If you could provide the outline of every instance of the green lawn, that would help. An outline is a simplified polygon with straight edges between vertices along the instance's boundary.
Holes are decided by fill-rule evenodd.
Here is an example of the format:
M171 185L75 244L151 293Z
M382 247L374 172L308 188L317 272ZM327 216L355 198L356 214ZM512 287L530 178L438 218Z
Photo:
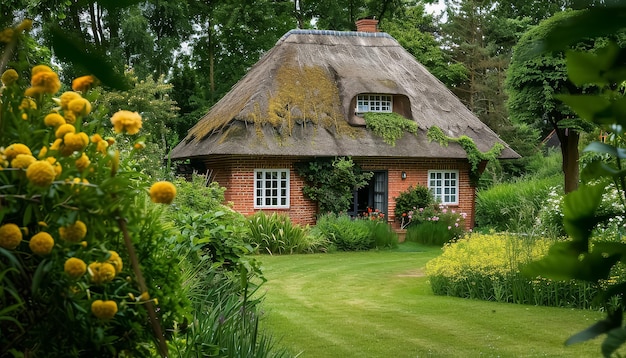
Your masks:
M282 256L259 256L268 282L260 289L265 295L261 327L280 340L279 345L302 357L562 357L587 357L600 356L600 340L567 347L562 344L568 336L586 327L602 317L601 312L505 304L438 296L433 295L422 269L426 262L439 254L440 249L401 245L399 251L382 251Z

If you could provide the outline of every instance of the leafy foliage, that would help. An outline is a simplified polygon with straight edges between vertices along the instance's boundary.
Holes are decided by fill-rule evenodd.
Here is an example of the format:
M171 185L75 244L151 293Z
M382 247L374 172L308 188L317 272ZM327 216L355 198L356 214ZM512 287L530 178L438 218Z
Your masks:
M598 211L603 196L606 192L606 182L613 182L620 194L621 216L624 212L624 194L626 190L626 174L622 168L626 150L615 141L606 143L592 142L585 150L609 157L610 162L599 158L588 164L583 173L586 183L566 196L563 203L564 227L571 240L557 243L552 247L548 256L527 266L526 273L561 279L580 279L592 282L607 280L618 263L623 264L626 260L626 244L619 242L592 241L594 230L597 225L611 219L614 215L603 215ZM623 61L623 49L611 45L593 54L569 51L567 55L568 73L577 86L592 84L599 88L599 95L593 92L580 96L570 94L559 96L561 100L571 105L581 118L618 137L623 135L625 130L623 120L626 116L626 111L622 105L625 96L616 85L626 80L626 65ZM611 355L626 341L622 318L624 304L620 298L626 293L626 286L622 280L614 281L601 290L595 300L600 304L605 304L615 298L619 299L617 306L607 311L607 319L570 338L569 344L592 338L601 334L606 334L602 347L602 354L607 357ZM589 34L596 36L614 30L613 26L605 23L601 16L622 16L626 13L626 7L619 2L607 7L598 7L574 14L569 22L553 30L547 37L566 33L562 38L567 44Z
M389 248L397 246L397 235L393 232L388 224L379 220L363 219L365 220L353 219L343 213L339 215L330 213L319 216L316 225L313 229L319 236L326 238L330 243L332 251L334 249L344 251L358 251L369 250L375 248Z
M322 252L327 250L328 243L325 239L318 236L311 235L310 230L308 226L304 227L292 223L288 216L275 213L268 215L260 210L248 219L248 224L251 234L247 240L254 247L256 252L274 254L288 254Z
M471 174L474 180L477 181L480 175L479 170L479 163L486 161L493 161L498 157L504 148L504 146L500 143L495 143L491 149L486 152L482 152L477 148L475 143L470 137L463 135L457 138L446 136L440 128L433 126L428 129L427 135L429 140L438 142L441 146L447 146L450 141L458 143L466 152L468 160L471 165Z
M394 213L397 220L403 217L403 214L407 214L420 208L424 208L429 207L434 204L435 201L432 192L426 187L422 185L416 185L415 187L411 186L405 191L401 192L395 199L395 208Z
M367 127L371 129L374 133L383 138L384 141L391 146L395 146L396 140L402 137L407 132L416 135L418 127L416 122L407 119L396 113L386 113L366 112L364 117Z
M296 167L298 174L302 176L308 184L302 188L304 195L319 204L319 211L323 213L329 212L334 213L346 212L352 201L354 191L365 186L374 174L370 172L362 172L359 166L353 162L351 158L341 157L338 158L317 158L308 162L297 163Z

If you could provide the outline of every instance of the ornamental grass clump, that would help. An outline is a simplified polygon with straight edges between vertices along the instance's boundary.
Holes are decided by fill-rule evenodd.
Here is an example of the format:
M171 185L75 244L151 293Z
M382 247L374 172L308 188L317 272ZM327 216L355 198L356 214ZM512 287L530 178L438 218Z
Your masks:
M166 253L166 237L171 234L155 212L158 206L149 202L151 180L130 166L139 151L133 145L146 139L136 137L141 128L141 117L134 112L119 134L111 124L112 115L101 108L93 108L101 92L92 90L95 80L90 76L74 82L75 91L59 92L67 86L50 66L40 65L32 68L29 78L21 78L18 71L10 69L3 73L0 91L0 356L60 357L65 356L168 356L164 332L168 332L187 315L188 300L180 294L181 281L179 272L173 269L178 259ZM172 183L159 182L155 203L171 203L177 193ZM11 41L19 41L23 36L23 26L11 32Z
M426 266L426 270L433 292L438 295L442 295L502 302L551 306L583 308L590 308L592 304L591 298L596 291L593 286L579 281L560 282L542 278L533 279L523 276L520 272L521 266L546 255L552 241L508 234L472 234L453 243L444 246L442 255L428 262Z

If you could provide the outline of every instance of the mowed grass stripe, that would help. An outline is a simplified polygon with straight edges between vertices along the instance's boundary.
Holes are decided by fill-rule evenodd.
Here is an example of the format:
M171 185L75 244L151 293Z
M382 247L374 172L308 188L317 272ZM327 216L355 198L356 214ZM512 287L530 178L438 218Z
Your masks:
M565 348L562 343L570 335L586 327L603 316L600 312L496 303L448 297L434 296L423 273L425 263L440 253L440 249L426 248L422 252L375 251L367 252L282 256L260 256L268 282L262 287L265 297L263 308L265 315L261 323L262 327L281 340L281 344L295 354L301 353L300 357L554 357L587 357L600 355L599 340Z

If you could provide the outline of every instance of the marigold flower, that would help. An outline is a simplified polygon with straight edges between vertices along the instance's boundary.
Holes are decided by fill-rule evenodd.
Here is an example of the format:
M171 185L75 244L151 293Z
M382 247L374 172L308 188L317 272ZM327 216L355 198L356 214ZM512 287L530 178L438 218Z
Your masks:
M21 109L27 110L30 109L37 109L37 105L35 101L33 99L29 98L23 98L21 103L19 107Z
M90 137L90 141L93 143L98 143L98 142L103 140L103 138L99 135L101 134L96 133Z
M101 263L103 262L94 262L88 265L88 270L90 274L92 282L99 284L109 282L113 280L116 274L115 269L113 265L107 262Z
M6 160L10 162L13 159L19 154L25 154L32 155L30 148L23 144L19 143L9 145L5 150L4 153Z
M46 232L39 232L33 236L30 240L29 245L30 248L33 253L41 256L48 255L52 250L54 246L54 240L51 235Z
M46 160L40 160L31 164L26 171L26 175L29 181L33 184L37 186L44 187L48 186L52 183L55 178L56 174L54 167Z
M103 301L101 300L97 300L92 303L91 308L92 313L99 319L108 320L114 317L118 310L117 303L112 300Z
M45 65L35 65L31 70L31 75L33 76L39 73L46 72L53 72L53 71L49 66Z
M62 139L56 139L50 147L51 152L52 151L56 151L60 150L62 143Z
M75 161L75 164L78 170L81 171L85 170L90 164L91 162L88 156L84 153L82 153L80 158Z
M86 133L82 132L78 133L67 133L63 138L63 142L64 146L61 153L69 155L75 151L81 151L85 149L89 143L89 139Z
M78 242L82 240L86 236L87 228L84 222L77 220L76 222L67 226L61 227L59 228L59 232L61 239L71 242Z
M76 121L76 114L73 112L69 110L66 110L64 113L64 118L67 123L74 124Z
M79 93L70 91L66 91L68 92L65 92L59 97L60 101L61 108L65 110L68 109L69 104L71 101L82 97Z
M55 133L56 138L64 138L66 134L71 133L75 133L76 129L75 128L72 124L64 124L60 126L59 127Z
M55 173L55 178L59 178L62 173L62 167L60 163L58 162L56 158L52 157L47 157L49 158L44 159L48 162L53 166Z
M78 258L73 257L68 259L67 259L64 265L64 272L67 273L70 277L75 279L80 277L86 272L87 268L86 263L82 260Z
M60 114L56 113L49 113L44 119L44 123L46 126L53 127L58 127L66 123L65 119Z
M160 203L169 204L173 201L176 195L176 188L171 182L165 181L161 181L153 184L150 189L150 196L152 201L156 203Z
M19 77L19 76L16 70L12 69L7 69L2 75L0 79L2 83L6 86L9 86L16 82L16 81Z
M96 150L101 153L106 155L106 151L109 145L107 141L103 140L102 140L97 143L97 145Z
M78 91L85 92L89 90L93 84L94 82L94 77L90 75L85 75L87 76L82 76L77 78L72 81L72 88L74 91Z
M31 84L32 88L42 88L44 93L54 94L60 90L61 84L57 74L51 71L39 71L41 72L33 73L31 80Z
M112 115L111 122L113 125L115 133L120 133L124 132L124 131L130 135L133 135L139 132L139 131L142 126L142 119L138 112L132 112L125 110L121 110Z
M123 267L123 262L119 255L116 251L109 251L110 255L109 259L106 261L114 266L116 274L120 273Z
M11 165L13 168L26 169L33 163L37 160L36 158L31 155L25 154L19 154L11 161Z
M8 223L0 226L0 247L10 250L14 250L20 243L22 239L22 233L20 229L17 225L12 223Z
M91 104L87 99L80 97L82 98L77 98L70 101L68 105L68 109L77 115L85 116L91 112Z

